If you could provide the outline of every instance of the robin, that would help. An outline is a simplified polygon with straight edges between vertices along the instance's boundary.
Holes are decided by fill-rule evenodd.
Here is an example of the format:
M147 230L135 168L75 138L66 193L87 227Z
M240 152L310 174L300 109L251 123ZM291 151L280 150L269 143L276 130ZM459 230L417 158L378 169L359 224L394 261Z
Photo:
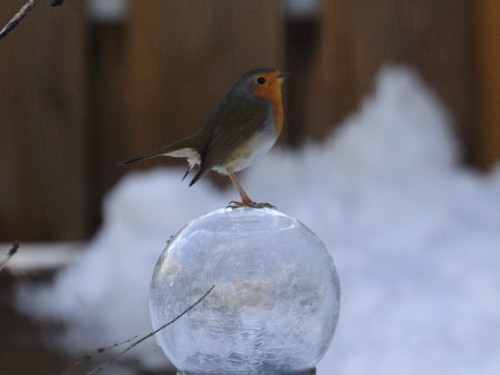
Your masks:
M272 206L266 203L257 203L251 200L234 173L244 169L263 157L269 151L276 141L282 129L284 118L282 102L281 86L284 79L291 74L287 72L283 73L278 70L264 68L250 71L241 77L226 94L207 120L204 125L198 133L165 146L157 148L118 163L118 165L124 165L159 156L182 157L187 158L188 168L183 180L195 166L200 167L188 186L191 186L211 170L228 176L238 191L242 202L231 202L231 207L241 207L245 206L259 208Z

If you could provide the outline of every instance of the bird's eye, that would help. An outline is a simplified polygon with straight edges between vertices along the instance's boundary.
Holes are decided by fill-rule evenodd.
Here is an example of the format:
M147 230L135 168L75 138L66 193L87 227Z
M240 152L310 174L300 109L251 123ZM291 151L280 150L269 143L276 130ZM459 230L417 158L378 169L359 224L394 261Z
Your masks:
M263 77L259 77L257 80L258 83L260 84L264 84L266 81L267 80Z

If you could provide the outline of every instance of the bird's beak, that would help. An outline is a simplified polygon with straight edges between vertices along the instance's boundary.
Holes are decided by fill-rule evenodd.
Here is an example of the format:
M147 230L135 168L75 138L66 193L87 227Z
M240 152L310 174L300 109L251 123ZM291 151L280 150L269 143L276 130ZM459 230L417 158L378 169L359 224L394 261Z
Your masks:
M282 82L293 73L290 72L284 72L280 74L277 79L280 82Z

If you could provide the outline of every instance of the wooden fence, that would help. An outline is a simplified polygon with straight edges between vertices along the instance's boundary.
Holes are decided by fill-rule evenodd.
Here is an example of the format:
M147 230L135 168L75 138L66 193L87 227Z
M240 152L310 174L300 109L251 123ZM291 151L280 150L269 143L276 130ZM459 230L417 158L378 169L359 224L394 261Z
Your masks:
M101 198L124 172L113 165L123 157L189 134L199 128L207 114L228 87L242 72L257 66L274 66L293 71L295 76L287 83L287 122L283 142L296 146L306 137L320 139L358 106L362 98L371 90L376 72L383 64L396 63L414 67L442 99L454 116L457 134L464 147L465 161L484 169L492 166L500 156L500 2L493 0L414 1L402 0L324 0L318 15L301 18L288 17L283 1L256 0L238 1L228 0L198 1L130 0L128 16L120 22L103 23L90 19L83 1L64 2L60 8L50 8L50 2L41 1L19 27L0 44L0 241L21 240L74 240L86 238L98 227ZM1 1L0 6L0 23L5 23L24 1Z

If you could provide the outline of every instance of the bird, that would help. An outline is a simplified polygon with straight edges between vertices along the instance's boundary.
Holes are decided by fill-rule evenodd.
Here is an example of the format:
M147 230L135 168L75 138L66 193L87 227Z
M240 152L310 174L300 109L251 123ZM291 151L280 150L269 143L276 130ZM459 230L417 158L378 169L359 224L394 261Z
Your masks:
M190 187L212 170L220 174L228 176L240 195L241 202L233 201L229 205L234 208L243 207L261 208L268 207L275 207L267 203L258 203L253 201L244 190L235 173L243 170L263 157L274 145L283 128L284 116L282 93L282 83L291 73L285 72L272 68L260 68L249 71L245 74L231 87L208 117L206 121L197 133L164 146L153 149L119 162L121 166L160 156L187 158L188 167L183 179L197 166L197 172L189 183Z

